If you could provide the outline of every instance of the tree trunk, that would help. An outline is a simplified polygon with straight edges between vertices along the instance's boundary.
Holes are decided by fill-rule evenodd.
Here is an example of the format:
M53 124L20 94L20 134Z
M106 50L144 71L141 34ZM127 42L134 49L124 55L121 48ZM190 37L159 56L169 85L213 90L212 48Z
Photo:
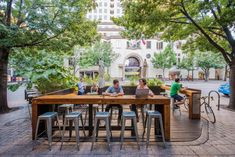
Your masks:
M234 57L232 64L230 66L230 97L229 108L235 110L235 59Z
M205 70L205 80L207 83L209 76L209 69Z
M225 68L224 81L226 81L227 80L228 68L226 64Z
M187 75L187 79L189 82L190 79L189 77L190 73L189 75L190 71L188 70L187 69L188 74Z
M8 112L9 110L8 104L7 101L7 70L8 62L9 50L7 49L0 49L0 113Z
M165 82L165 69L162 69L163 75L163 79Z
M194 81L194 70L192 68L192 81Z

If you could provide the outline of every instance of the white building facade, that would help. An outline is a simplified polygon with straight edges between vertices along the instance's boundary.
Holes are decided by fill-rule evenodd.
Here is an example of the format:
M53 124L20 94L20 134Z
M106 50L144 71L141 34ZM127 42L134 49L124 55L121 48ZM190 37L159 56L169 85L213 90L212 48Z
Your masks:
M112 23L111 17L119 17L123 15L123 11L121 5L120 0L96 0L97 5L96 9L87 14L87 18L91 20L99 20L98 31L102 36L102 41L110 42L115 53L119 54L119 57L114 61L109 69L109 73L111 77L119 79L124 80L129 77L136 75L140 77L154 78L159 77L159 78L163 77L163 73L161 69L155 69L152 64L151 59L154 55L154 53L158 53L164 50L164 49L168 44L172 44L171 45L176 55L177 63L181 61L184 55L181 50L182 41L177 41L173 43L168 43L163 41L158 37L152 39L138 40L128 40L120 36L120 32L124 29ZM175 79L173 77L179 77L179 74L182 78L186 78L188 75L187 70L169 69L165 71L165 78ZM219 70L211 69L209 79L223 79L224 70ZM193 74L193 78L198 79L203 79L203 73L201 69L196 69Z

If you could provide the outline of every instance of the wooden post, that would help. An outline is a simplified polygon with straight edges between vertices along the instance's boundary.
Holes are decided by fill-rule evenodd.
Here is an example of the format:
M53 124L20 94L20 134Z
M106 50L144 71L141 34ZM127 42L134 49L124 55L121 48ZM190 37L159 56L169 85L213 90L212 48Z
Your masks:
M34 140L35 139L36 125L38 117L38 105L36 100L34 98L32 101L32 140Z
M170 111L171 113L170 108L170 100L168 100L167 103L164 104L163 111L164 115L161 117L163 117L164 131L165 135L165 139L169 141L170 139Z

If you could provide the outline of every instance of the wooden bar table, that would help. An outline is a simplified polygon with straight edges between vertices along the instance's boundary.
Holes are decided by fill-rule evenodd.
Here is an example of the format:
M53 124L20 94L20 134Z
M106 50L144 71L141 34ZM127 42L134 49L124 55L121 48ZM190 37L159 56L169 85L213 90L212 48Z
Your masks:
M201 109L200 100L201 94L201 90L189 88L185 89L181 89L179 92L186 95L188 97L189 101L189 105L188 108L189 106L188 112L190 120L191 119L200 119L201 117ZM169 85L162 85L161 88L166 90L170 90L171 86Z
M143 99L139 99L134 96L136 95L127 95L115 97L98 95L78 95L75 93L69 93L71 94L58 95L60 94L52 95L46 95L38 97L33 99L32 104L32 137L34 140L36 125L37 119L40 113L39 111L41 107L46 106L44 105L51 106L54 104L89 104L89 121L88 126L84 127L89 130L89 135L92 135L93 129L93 109L92 104L114 104L127 105L134 104L139 105L148 104L152 104L162 109L162 113L164 126L165 136L166 140L170 140L170 100L168 97L157 95ZM112 129L113 131L113 126Z

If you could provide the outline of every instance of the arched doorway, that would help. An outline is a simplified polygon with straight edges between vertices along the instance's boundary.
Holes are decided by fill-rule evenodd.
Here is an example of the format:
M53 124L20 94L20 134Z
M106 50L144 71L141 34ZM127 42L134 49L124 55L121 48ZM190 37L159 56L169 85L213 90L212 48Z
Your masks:
M131 56L132 57L128 57L125 61L124 73L124 77L128 79L129 78L135 76L140 77L141 75L141 67L139 59L137 57Z

